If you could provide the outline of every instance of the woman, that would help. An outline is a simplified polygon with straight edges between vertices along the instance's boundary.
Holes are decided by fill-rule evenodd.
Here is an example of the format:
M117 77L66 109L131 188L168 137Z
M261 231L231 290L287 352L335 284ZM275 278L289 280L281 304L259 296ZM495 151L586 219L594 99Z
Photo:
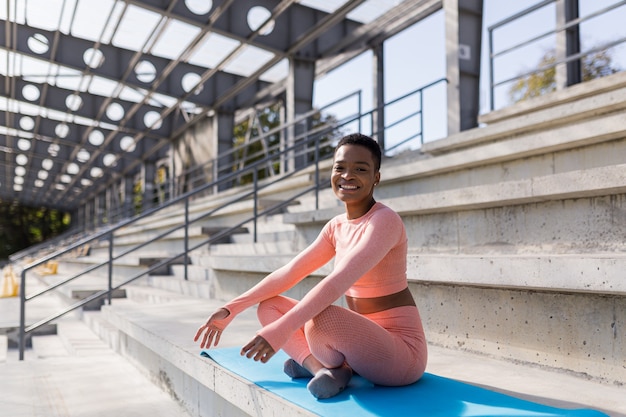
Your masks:
M222 332L238 313L259 302L258 317L263 327L251 341L242 348L241 355L265 363L281 348L291 357L284 364L284 371L292 378L311 377L307 387L316 398L330 398L343 390L354 372L376 384L394 386L411 384L421 377L426 367L427 347L419 313L408 287L406 275L407 240L404 226L398 214L384 205L375 201L373 196L374 188L380 181L381 150L377 142L363 134L352 134L341 139L335 150L331 179L332 189L345 206L345 212L329 221L314 242L287 264L269 275L252 288L213 313L196 334L194 340L202 338L201 347L210 347L213 342L217 345ZM280 295L334 258L334 269L299 301ZM332 304L344 294L349 310Z

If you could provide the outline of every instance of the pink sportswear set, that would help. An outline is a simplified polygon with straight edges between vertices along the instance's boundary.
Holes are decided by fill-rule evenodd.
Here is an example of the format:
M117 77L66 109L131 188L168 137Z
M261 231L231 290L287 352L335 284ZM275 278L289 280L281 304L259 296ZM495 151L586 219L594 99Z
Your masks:
M427 345L418 309L414 306L403 306L369 314L361 314L332 304L343 295L362 298L381 297L399 292L407 287L406 269L407 239L403 222L397 213L381 203L376 203L365 215L350 221L344 213L330 220L314 242L287 264L269 275L255 286L223 307L231 313L227 318L216 323L223 330L238 313L259 302L258 315L263 328L258 332L276 351L281 348L300 365L311 353L327 368L339 367L345 362L357 373L376 384L393 386L409 384L418 380L425 370L427 359ZM334 270L299 301L279 295L334 258Z

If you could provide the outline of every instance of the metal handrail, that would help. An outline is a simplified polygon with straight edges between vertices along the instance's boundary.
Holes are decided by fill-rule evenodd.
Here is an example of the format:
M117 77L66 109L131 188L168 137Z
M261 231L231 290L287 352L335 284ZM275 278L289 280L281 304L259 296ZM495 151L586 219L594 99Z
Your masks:
M547 31L494 53L494 31L526 16L531 13L556 2L556 0L544 0L492 25L487 28L488 33L489 55L489 83L490 105L491 110L495 110L495 89L500 86L542 71L575 61L579 59L592 54L618 45L626 42L626 37L604 43L588 49L584 52L573 54L562 59L558 59L549 65L545 65L537 68L497 82L495 80L495 59L501 56L555 34L577 26L584 22L607 13L612 10L626 5L626 0L622 0L589 14L582 18L574 19L560 26L555 25L554 29Z
M109 304L114 291L162 267L170 264L183 257L184 261L184 278L188 280L187 267L189 253L228 235L245 224L253 222L253 231L255 242L257 234L257 219L286 206L302 196L314 191L316 208L319 208L319 189L330 181L321 179L320 170L320 163L333 155L321 153L322 138L357 121L359 128L363 118L372 116L378 109L350 116L331 126L322 126L298 136L293 145L282 149L255 162L241 170L226 174L195 189L187 192L141 214L107 227L43 257L23 267L21 274L19 343L19 359L24 360L25 340L27 334L52 321L91 302L106 296ZM26 296L26 275L28 271L92 242L108 240L108 259L90 266L76 274L31 295ZM28 326L25 321L26 303L38 297L105 266L108 267L108 288L93 294L61 311ZM150 266L145 270L113 286L113 268L114 262L184 227L185 236L183 252L162 260ZM184 222L169 229L127 250L114 255L113 252L115 232L170 207L184 203ZM227 228L190 248L188 232L189 225L204 219L233 204L251 198L253 202L253 212L249 217L235 225ZM252 184L224 203L191 219L189 205L191 198L209 189L233 182L242 176L250 174L253 176ZM260 211L257 204L259 192L264 189L293 176L314 166L314 181L312 185L299 190L296 194L277 204ZM280 160L287 156L298 158L312 156L312 162L278 177L259 181L258 172L265 167L268 162ZM423 90L446 79L442 79L405 95L386 104L392 104L416 94L422 96ZM423 116L420 108L420 126L423 126Z

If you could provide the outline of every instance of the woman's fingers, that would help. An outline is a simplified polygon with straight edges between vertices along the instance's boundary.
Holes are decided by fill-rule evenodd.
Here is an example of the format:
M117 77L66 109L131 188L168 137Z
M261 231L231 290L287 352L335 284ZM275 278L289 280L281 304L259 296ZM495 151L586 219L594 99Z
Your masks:
M256 361L262 361L260 362L265 363L275 354L274 350L268 342L263 338L257 335L254 339L244 346L241 350L241 356L245 355L247 358L251 358Z
M221 330L211 327L208 323L199 328L194 338L195 343L202 337L200 348L209 348L214 340L214 346L217 346L220 340L221 336Z

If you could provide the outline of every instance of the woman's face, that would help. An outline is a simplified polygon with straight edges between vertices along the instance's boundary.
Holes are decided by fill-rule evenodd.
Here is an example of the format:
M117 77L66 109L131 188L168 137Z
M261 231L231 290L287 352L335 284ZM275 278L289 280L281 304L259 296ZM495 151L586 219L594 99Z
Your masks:
M361 203L367 205L371 203L374 186L380 181L380 174L376 167L373 157L369 149L363 146L352 144L347 144L338 148L335 152L331 178L331 182L332 188L336 196L342 201L346 203L357 204Z

